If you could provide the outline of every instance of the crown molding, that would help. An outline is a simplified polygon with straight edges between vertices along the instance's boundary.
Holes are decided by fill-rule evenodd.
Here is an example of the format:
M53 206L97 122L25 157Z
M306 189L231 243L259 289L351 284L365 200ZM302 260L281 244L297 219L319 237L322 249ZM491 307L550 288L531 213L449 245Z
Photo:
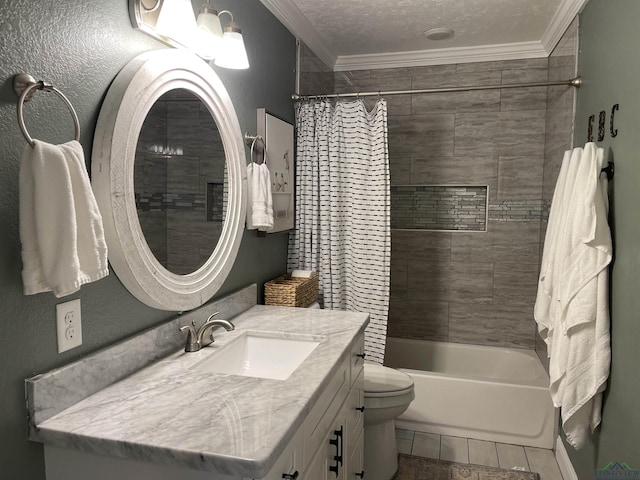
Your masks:
M540 41L470 47L438 49L390 53L340 56L335 62L334 71L343 71L421 66L508 60L518 59L547 57L548 53Z
M292 0L260 0L263 5L293 34L307 45L327 66L335 71L340 71L421 66L508 60L528 58L540 58L549 56L572 21L584 7L588 0L562 0L540 41L525 42L472 47L467 47L373 54L336 56L326 44L318 32L295 4Z
M263 5L293 34L299 39L303 41L329 68L333 69L336 61L336 57L326 45L317 31L294 3L290 0L260 0Z
M549 55L558 43L566 30L577 15L581 12L588 0L563 0L559 6L541 38L541 43Z

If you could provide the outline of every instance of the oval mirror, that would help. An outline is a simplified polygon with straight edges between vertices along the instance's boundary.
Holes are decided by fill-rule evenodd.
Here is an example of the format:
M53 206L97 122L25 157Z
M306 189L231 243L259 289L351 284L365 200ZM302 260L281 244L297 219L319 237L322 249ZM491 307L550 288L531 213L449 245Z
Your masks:
M138 219L148 246L161 265L176 274L189 274L201 268L211 255L221 235L226 204L224 200L225 180L225 154L222 140L213 117L202 100L187 89L174 89L165 93L153 104L144 121L139 135L135 154L134 175L135 196Z
M244 228L245 203L244 198L244 148L236 114L226 89L211 68L199 58L182 50L158 50L141 54L123 68L108 91L97 122L92 159L92 183L103 218L109 253L109 260L117 276L132 294L149 306L165 310L181 311L196 308L210 299L222 285L235 260Z

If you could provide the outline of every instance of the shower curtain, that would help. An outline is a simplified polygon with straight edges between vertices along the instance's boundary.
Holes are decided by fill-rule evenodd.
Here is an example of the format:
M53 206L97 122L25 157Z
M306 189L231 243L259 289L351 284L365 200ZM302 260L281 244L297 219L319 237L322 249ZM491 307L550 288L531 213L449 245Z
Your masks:
M370 324L365 332L365 350L368 361L383 363L389 300L390 254L390 189L387 135L387 108L385 100L379 99L370 113L362 101L338 102L334 105L327 100L299 103L296 114L296 227L289 240L288 269L312 269L319 275L319 299L324 308L364 312L370 313Z

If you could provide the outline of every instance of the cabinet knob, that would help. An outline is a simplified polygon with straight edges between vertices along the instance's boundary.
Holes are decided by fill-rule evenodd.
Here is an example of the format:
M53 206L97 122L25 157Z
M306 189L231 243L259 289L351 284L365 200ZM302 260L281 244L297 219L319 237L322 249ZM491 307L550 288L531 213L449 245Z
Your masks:
M299 477L299 473L297 470L292 474L284 473L282 476L283 479L291 480L295 480Z
M365 406L360 406L362 407L356 407L355 409L360 412L363 413L365 410Z
M366 353L360 353L355 355L360 358L365 359L366 355Z
M364 470L358 473L355 473L356 476L362 479L364 478L364 474L365 474Z

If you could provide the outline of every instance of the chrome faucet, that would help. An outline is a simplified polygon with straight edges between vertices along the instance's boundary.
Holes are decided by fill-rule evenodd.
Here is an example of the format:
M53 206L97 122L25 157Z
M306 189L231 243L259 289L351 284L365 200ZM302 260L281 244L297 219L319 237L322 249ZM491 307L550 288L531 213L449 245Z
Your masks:
M187 339L185 347L185 352L196 352L214 342L213 330L218 327L222 327L229 331L235 330L235 326L229 321L221 319L212 319L220 312L216 312L209 316L206 322L196 331L196 322L192 320L192 325L180 327L180 331L188 330Z

